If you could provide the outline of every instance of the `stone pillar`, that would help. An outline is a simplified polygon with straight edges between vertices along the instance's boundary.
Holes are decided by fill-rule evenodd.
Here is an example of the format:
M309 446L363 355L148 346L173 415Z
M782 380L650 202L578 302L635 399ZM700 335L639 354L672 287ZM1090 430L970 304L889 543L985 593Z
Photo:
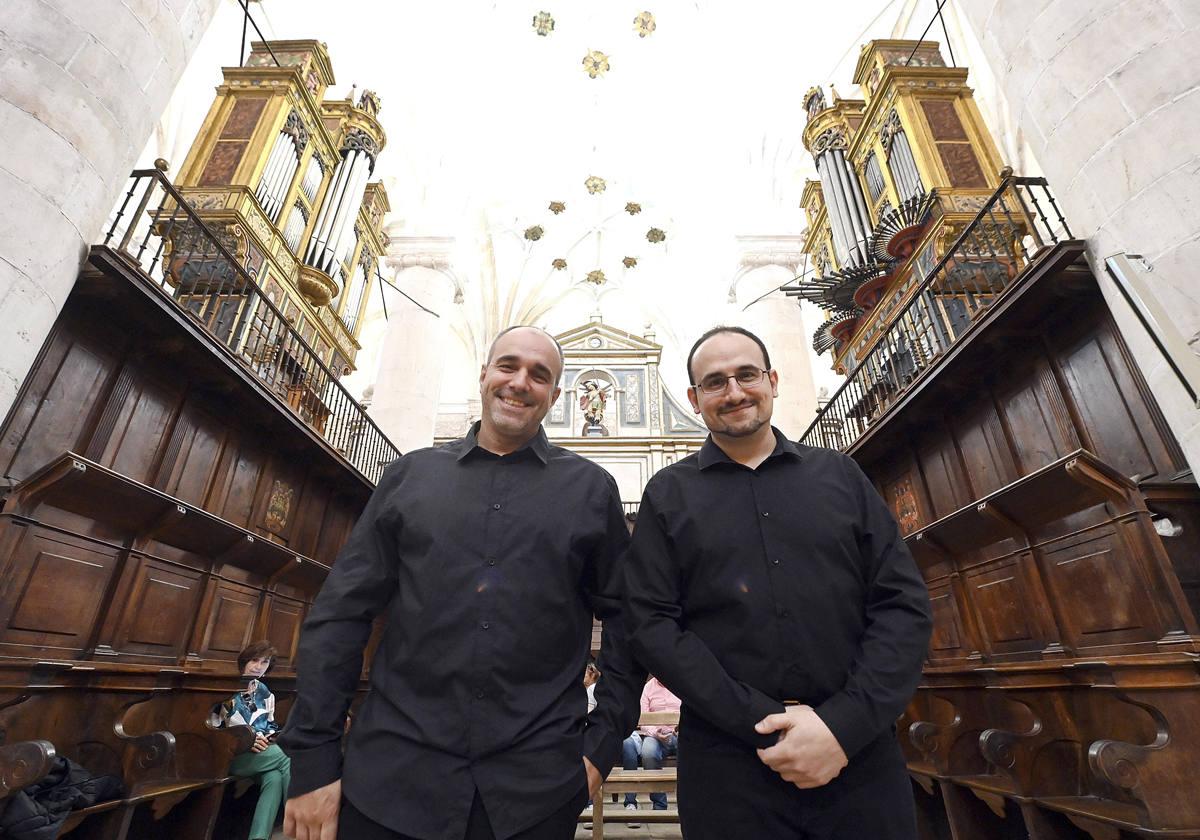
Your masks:
M738 236L741 264L729 290L729 301L733 306L726 323L741 324L762 338L771 354L771 361L780 378L779 395L774 404L773 423L791 439L799 439L815 417L817 395L808 347L812 331L805 331L800 308L793 298L786 297L782 291L774 291L743 310L748 304L796 275L802 258L802 239L790 236Z
M1077 236L1088 237L1088 257L1116 319L1194 470L1200 470L1200 414L1105 273L1103 260L1118 251L1143 255L1146 262L1134 261L1161 304L1193 351L1200 350L1200 295L1194 274L1200 259L1200 117L1200 63L1194 59L1200 32L1200 4L1192 0L1029 0L1018 5L997 0L958 0L957 7L977 36L1007 102L1011 120L1026 137Z
M112 0L8 0L0 17L0 196L0 342L0 418L6 414L77 277L89 245L94 243L192 52L211 20L219 0L147 0L135 4Z
M393 274L393 282L422 304L440 315L436 317L389 292L390 318L374 383L370 416L403 453L432 445L441 392L453 306L460 288L449 267L449 253L454 239L429 237L403 237L391 235L385 263Z

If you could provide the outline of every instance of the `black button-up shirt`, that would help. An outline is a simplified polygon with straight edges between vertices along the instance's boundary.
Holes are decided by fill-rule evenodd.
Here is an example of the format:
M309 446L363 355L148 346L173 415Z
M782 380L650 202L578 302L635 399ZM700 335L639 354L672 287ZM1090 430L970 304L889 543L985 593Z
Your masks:
M631 661L620 620L620 567L629 539L615 482L600 466L548 442L542 430L523 448L502 458L476 445L477 425L465 439L442 447L413 451L388 468L345 545L305 622L298 654L298 694L279 743L292 758L290 796L302 794L342 777L344 794L369 818L404 834L429 840L461 840L474 793L478 789L497 837L505 838L542 820L585 786L584 755L605 775L619 757L621 741L635 727L644 672ZM369 693L350 730L344 764L341 745L344 715L358 681L372 618L385 611L385 630L371 667ZM582 675L590 644L593 613L605 621L596 708L589 717Z
M764 748L777 738L755 734L753 725L768 714L782 710L781 700L796 700L812 706L850 757L893 725L917 687L931 629L931 612L926 587L886 505L854 461L838 452L789 443L777 429L775 450L756 470L736 463L709 439L699 452L659 471L645 488L626 572L628 630L636 656L683 700L681 738L694 733Z

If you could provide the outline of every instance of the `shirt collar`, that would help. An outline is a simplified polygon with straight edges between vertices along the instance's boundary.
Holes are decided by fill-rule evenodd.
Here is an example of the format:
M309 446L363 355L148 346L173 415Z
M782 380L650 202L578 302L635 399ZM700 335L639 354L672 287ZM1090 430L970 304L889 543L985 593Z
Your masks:
M508 455L516 455L527 450L532 452L544 464L548 462L550 451L550 446L544 428L539 425L537 433L521 447ZM477 420L463 439L456 444L458 452L456 460L461 461L477 448L482 449L477 440L478 433L481 423Z
M735 463L713 440L710 434L697 455L699 468L703 470L718 463ZM776 439L775 447L766 460L768 461L779 456L792 456L798 459L803 459L803 454L798 444L789 440L776 428L772 426L772 431Z

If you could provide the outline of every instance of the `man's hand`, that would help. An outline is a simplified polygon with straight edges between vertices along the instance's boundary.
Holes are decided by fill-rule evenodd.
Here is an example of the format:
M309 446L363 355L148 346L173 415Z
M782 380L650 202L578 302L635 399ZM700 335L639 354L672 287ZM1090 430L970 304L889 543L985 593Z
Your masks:
M601 786L603 779L595 766L594 766L586 756L582 758L585 769L590 799L594 799Z
M821 787L837 776L849 762L836 737L809 705L789 706L785 712L769 715L754 726L759 734L780 732L778 743L770 748L756 750L761 761L786 780L803 789Z
M340 779L325 786L287 800L283 829L286 836L295 840L336 840L341 794L341 783Z
M254 742L251 747L251 753L260 753L265 750L270 746L270 742L264 734L260 733L256 733Z

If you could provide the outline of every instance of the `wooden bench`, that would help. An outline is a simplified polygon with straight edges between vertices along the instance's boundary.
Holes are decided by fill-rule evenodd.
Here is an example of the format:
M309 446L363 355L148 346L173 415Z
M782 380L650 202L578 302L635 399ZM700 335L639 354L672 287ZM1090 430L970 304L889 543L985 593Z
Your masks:
M56 754L72 759L96 775L119 776L126 788L125 796L72 812L60 829L59 837L78 830L75 836L119 840L129 837L207 840L212 834L232 756L249 748L254 736L248 727L209 729L200 714L190 728L180 727L180 736L152 724L169 716L183 719L209 699L168 684L170 675L156 675L144 669L102 669L83 663L44 662L25 667L9 666L0 670L0 730L6 743L0 750L0 774L9 792L41 780L49 772Z
M643 795L662 792L671 797L677 797L677 769L673 766L666 766L658 770L626 770L614 767L594 798L591 813L583 812L578 821L582 823L592 822L592 837L596 840L603 840L605 822L678 823L679 819L677 807L670 807L664 810L639 810L635 813L624 810L620 802L609 810L605 810L605 799L610 794L627 794ZM679 712L643 712L639 718L639 726L679 726ZM673 759L664 759L664 764L674 764Z

